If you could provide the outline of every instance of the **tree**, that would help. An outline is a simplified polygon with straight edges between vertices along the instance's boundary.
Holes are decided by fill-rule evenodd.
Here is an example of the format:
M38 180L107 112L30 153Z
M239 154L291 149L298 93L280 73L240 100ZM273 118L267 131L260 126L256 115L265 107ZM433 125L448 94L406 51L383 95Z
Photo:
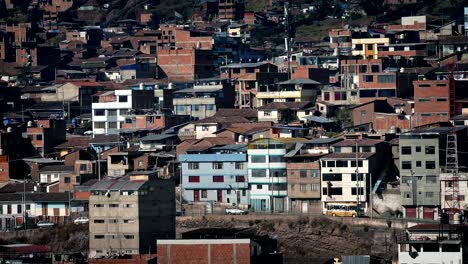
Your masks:
M161 19L162 17L158 11L154 11L151 16L150 25L149 23L150 28L154 29L158 29L160 25L162 19Z
M336 117L338 121L339 121L342 126L342 127L346 127L352 125L352 121L351 119L352 115L352 111L350 109L346 108L342 108L337 112Z
M384 11L384 6L383 8L384 0L361 0L360 4L361 6L368 16L375 16L383 13Z

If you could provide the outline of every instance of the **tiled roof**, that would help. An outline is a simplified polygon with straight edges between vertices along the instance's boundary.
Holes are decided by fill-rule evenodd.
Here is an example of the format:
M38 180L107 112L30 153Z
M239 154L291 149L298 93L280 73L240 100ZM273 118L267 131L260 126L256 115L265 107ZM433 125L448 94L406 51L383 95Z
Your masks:
M218 116L214 116L206 118L194 122L194 124L203 124L222 123L249 123L250 121L243 117L239 116L222 117Z
M257 109L262 110L286 110L284 109L298 110L303 109L315 106L310 102L306 101L304 102L275 102L262 106Z
M223 109L219 109L214 116L221 117L226 117L239 116L247 118L257 118L258 116L258 111L255 109L231 109L221 108Z
M69 200L69 195L66 193L26 193L25 195L26 201L43 202L68 202ZM0 194L0 201L3 202L14 202L21 201L23 197L23 193L4 193Z
M66 141L55 147L58 148L69 148L88 147L89 145L90 140L91 142L91 137L87 136L70 136L66 138Z

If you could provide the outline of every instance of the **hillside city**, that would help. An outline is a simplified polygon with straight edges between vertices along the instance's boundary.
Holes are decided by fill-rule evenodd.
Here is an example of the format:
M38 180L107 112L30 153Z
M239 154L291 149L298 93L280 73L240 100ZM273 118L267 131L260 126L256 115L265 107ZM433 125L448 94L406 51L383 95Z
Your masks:
M192 0L0 0L0 189L0 263L342 263L460 264L468 262L468 161L468 1L458 0L329 0Z

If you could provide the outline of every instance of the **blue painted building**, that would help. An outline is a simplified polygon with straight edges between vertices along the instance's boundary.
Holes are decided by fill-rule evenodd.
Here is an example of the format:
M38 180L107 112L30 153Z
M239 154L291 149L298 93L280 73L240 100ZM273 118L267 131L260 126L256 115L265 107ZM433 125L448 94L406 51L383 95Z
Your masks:
M248 192L247 171L247 159L246 152L247 146L243 144L238 144L234 145L229 145L218 147L213 147L207 150L199 151L188 151L188 154L179 155L179 160L182 170L182 186L184 199L189 202L212 202L232 204L247 207L249 202Z

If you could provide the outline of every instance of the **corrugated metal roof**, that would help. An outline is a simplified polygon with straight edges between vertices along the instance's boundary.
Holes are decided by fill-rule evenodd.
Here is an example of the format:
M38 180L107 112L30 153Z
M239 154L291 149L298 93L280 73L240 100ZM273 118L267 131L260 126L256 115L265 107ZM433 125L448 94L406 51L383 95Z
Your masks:
M181 154L183 155L179 155L179 161L184 162L242 162L247 160L246 154Z
M138 190L147 182L142 180L131 181L126 177L124 178L105 180L103 180L95 183L90 189L93 190Z

